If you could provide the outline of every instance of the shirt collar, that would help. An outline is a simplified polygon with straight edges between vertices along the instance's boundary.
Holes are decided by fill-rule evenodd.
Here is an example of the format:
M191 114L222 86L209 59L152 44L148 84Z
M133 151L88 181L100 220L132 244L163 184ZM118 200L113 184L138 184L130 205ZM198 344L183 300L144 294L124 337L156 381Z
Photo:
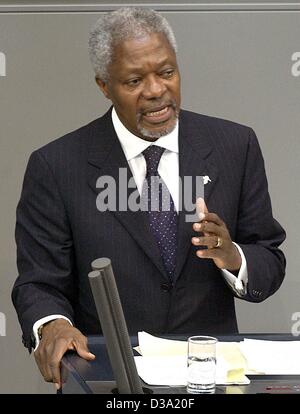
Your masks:
M123 124L120 120L114 108L112 110L112 121L117 135L120 142L126 158L128 161L134 158L143 152L147 148L152 145L152 142L144 140L131 133ZM160 138L153 143L156 145L162 147L172 152L179 153L178 142L178 120L175 127L172 132Z

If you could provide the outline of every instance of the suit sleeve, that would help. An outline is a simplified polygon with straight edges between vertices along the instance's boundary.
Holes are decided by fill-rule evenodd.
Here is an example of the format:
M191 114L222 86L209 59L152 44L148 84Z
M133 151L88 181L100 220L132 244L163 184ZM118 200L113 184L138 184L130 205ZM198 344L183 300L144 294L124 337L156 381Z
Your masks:
M49 315L58 314L65 316L73 322L73 303L75 298L74 267L74 258L72 236L65 208L53 174L43 156L38 152L34 152L30 157L24 179L21 197L17 209L16 233L18 277L13 288L12 297L23 332L23 344L30 349L33 345L32 338L32 328L36 321Z
M276 292L280 286L284 278L286 261L283 253L279 248L280 244L285 240L285 232L278 222L273 218L270 198L268 190L268 186L262 154L255 133L250 129L247 155L239 209L238 226L235 240L243 250L247 263L248 277L247 294L241 298L253 302L260 302Z

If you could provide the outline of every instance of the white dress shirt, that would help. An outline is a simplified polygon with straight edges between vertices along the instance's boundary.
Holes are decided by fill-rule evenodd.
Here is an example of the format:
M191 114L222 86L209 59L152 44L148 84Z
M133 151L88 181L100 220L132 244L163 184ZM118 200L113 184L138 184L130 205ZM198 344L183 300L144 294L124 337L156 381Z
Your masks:
M112 109L112 119L113 125L132 173L139 192L141 195L144 180L146 175L146 162L142 152L147 148L153 144L152 142L144 140L131 133L121 122L114 108ZM173 199L175 208L178 214L179 208L179 168L178 121L176 126L172 132L156 140L154 144L166 149L162 155L158 168L158 173L166 184ZM230 287L237 295L241 297L246 294L247 288L248 277L246 260L242 250L236 243L234 243L240 254L243 261L237 277L226 269L220 269L225 280ZM64 316L58 315L50 315L35 322L33 327L33 331L36 341L35 351L39 343L38 332L38 328L43 324L52 320L60 318L67 320L71 323L69 319Z
M113 124L131 171L139 192L141 195L144 180L146 175L146 162L142 152L154 143L144 140L131 133L121 122L114 108L112 109L112 118ZM158 173L165 183L173 199L176 211L178 212L179 208L179 158L178 135L178 123L175 128L171 133L156 140L154 144L166 149L161 157L158 168Z

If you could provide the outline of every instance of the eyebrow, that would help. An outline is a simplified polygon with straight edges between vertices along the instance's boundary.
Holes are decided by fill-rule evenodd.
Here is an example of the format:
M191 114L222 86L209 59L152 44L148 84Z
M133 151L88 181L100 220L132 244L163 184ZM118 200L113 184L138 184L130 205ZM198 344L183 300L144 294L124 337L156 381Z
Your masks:
M140 72L144 69L143 68L142 66L137 66L133 65L126 68L126 72ZM176 64L169 62L168 63L168 58L165 58L159 62L156 62L156 65L160 67L165 65L168 64L172 66L172 67L176 67Z

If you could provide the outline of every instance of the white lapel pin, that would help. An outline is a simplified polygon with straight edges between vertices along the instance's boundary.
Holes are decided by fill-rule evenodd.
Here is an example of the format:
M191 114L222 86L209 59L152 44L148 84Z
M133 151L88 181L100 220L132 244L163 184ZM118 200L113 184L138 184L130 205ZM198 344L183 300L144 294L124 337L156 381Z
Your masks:
M210 180L209 176L203 176L203 181L205 186L208 182L211 182L211 178Z

